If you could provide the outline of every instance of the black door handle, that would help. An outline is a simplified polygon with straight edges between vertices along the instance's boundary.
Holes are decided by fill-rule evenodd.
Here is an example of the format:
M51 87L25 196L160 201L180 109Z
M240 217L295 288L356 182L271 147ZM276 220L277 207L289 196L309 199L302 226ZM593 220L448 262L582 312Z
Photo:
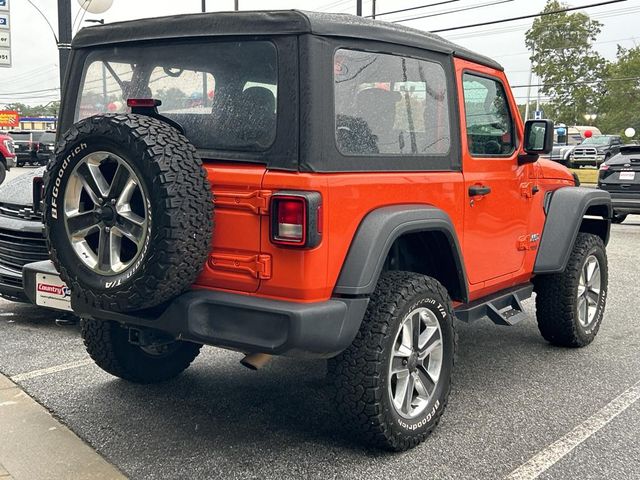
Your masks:
M491 188L487 186L483 185L474 185L470 186L468 191L470 196L483 196L488 194L491 192Z

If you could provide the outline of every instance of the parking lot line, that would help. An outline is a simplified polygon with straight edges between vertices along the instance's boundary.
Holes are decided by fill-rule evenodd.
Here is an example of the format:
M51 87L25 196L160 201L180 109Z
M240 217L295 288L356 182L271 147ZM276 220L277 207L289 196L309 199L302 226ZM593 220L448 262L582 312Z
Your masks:
M536 478L559 461L570 452L605 426L637 401L640 397L640 380L621 394L593 415L558 440L539 452L529 460L508 475L506 480L531 480Z
M20 374L10 377L13 382L19 382L47 375L58 372L81 367L91 364L93 364L93 360L89 359L84 360L76 361L41 369L36 370Z

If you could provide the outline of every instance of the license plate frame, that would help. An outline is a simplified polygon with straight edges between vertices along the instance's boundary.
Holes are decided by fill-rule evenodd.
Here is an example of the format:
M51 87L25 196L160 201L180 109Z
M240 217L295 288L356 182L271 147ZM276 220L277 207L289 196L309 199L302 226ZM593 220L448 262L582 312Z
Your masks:
M66 284L61 279L58 275L41 273L37 273L35 285L35 305L58 310L72 311L70 290Z
M630 181L631 181L635 180L635 176L636 172L634 171L621 171L619 174L619 180Z

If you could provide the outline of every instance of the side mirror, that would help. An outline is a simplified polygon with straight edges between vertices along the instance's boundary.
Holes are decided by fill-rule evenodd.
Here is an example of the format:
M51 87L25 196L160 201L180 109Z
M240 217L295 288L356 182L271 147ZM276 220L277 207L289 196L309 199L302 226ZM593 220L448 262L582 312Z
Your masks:
M551 152L553 147L553 141L554 125L552 120L529 120L525 122L524 137L524 149L527 154L546 154Z
M547 154L551 152L553 148L554 126L553 121L549 120L528 120L525 122L524 135L524 147L525 155L519 156L519 163L531 163L536 161L539 155L543 154Z

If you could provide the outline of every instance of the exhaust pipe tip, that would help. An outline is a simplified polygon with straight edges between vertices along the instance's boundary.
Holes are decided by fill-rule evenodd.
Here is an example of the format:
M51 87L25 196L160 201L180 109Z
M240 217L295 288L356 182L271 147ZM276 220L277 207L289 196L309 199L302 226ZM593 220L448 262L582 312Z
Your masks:
M262 353L250 353L243 358L240 363L251 370L258 370L264 367L268 363L270 362L273 356L268 354Z

